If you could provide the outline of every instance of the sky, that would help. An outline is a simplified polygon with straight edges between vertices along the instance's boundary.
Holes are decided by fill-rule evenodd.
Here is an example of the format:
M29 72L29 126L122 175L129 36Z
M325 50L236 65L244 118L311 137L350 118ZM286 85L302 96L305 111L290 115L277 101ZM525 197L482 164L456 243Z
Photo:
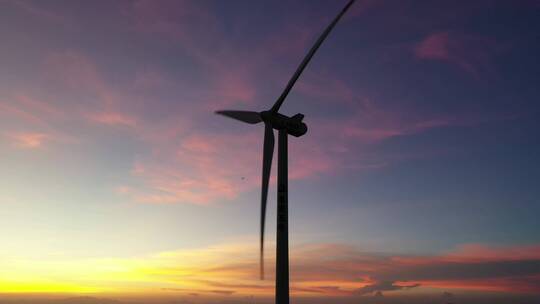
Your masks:
M167 1L0 0L0 303L20 302L105 303L173 302L182 303L272 303L276 208L275 175L271 181L267 219L266 280L259 281L258 250L260 183L263 127L242 124L213 114L219 109L265 110L271 107L308 49L346 1L299 0L291 1ZM285 115L304 114L309 130L305 137L289 137L289 213L292 303L537 303L540 299L540 187L540 87L540 1L384 1L358 0L335 28L298 81L280 111Z

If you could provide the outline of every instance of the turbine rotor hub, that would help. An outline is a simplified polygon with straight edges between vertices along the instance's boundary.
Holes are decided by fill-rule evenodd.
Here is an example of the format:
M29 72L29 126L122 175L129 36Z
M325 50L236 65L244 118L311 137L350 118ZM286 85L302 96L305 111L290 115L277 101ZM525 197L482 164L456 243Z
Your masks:
M275 113L271 111L264 111L260 113L261 119L267 124L271 125L273 129L280 130L286 130L288 134L298 137L304 135L307 131L307 126L302 120L304 117L304 115L299 113L291 117L279 113Z

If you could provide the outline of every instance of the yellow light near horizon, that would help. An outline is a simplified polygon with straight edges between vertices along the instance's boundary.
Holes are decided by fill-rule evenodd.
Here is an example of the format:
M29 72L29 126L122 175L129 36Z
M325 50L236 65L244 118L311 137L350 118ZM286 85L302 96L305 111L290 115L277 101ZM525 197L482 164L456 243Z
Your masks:
M57 256L48 256L44 254L43 258L1 257L0 262L0 293L45 293L58 294L77 293L81 294L88 293L150 294L161 294L175 290L181 290L187 292L211 292L217 288L210 286L208 282L214 280L226 279L233 283L241 282L244 274L225 269L215 270L227 262L242 260L244 247L225 245L206 249L184 250L157 253L153 255L135 258L72 258ZM247 251L256 253L255 247ZM231 259L222 258L227 256Z
M16 282L0 280L0 293L97 293L106 292L110 291L110 289L99 287L80 286L76 284L59 282L42 282L36 281L20 282Z
M122 285L137 285L141 282L150 281L143 272L138 271L137 264L130 259L76 259L62 260L58 258L48 259L13 259L0 261L0 292L13 293L27 292L36 293L84 293L107 292L123 291Z

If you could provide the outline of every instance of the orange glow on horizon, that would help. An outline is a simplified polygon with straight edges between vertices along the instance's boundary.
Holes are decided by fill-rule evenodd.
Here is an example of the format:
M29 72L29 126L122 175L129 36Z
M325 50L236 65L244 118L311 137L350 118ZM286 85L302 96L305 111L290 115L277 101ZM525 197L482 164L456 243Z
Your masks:
M108 293L130 295L165 295L169 294L188 295L194 293L206 295L244 295L271 296L273 292L273 274L268 266L269 275L265 281L258 281L257 249L254 244L229 244L199 249L191 249L163 252L151 256L132 258L91 258L69 259L57 257L34 259L3 259L0 263L0 293L35 293L66 294ZM351 256L352 247L329 244L304 246L291 252L292 265L298 265L297 269L293 266L291 273L291 294L298 296L348 296L356 294L363 288L379 282L369 276L346 277L342 275L344 269L357 269L358 273L385 273L390 266L367 256L358 263L343 257ZM539 289L528 286L519 286L509 278L471 279L398 281L394 282L396 288L388 291L393 293L406 292L413 293L431 288L449 290L455 289L485 292L499 292L518 291L538 293ZM409 267L413 265L429 265L445 260L445 256L440 257L392 258L393 267ZM334 260L328 260L328 251L333 251ZM273 257L269 257L266 265L272 265ZM419 287L405 288L419 283Z

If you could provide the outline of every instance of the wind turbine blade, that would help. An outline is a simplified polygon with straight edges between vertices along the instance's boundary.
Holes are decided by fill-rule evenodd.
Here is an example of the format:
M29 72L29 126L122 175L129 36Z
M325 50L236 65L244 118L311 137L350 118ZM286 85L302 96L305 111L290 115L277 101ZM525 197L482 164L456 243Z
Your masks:
M264 279L264 239L265 221L267 201L269 182L270 177L273 154L274 146L274 138L273 127L269 123L265 123L265 133L264 138L263 157L262 180L261 202L260 243L260 272L261 280Z
M315 53L333 28L344 14L355 1L356 0L350 0L341 11L329 25L321 35L315 43L301 63L292 77L289 81L286 87L283 92L271 109L272 112L277 113L282 104L297 80Z
M262 121L262 120L259 113L258 112L248 111L224 110L220 110L222 111L217 111L214 113L221 115L241 121L247 123L252 124L256 124Z

